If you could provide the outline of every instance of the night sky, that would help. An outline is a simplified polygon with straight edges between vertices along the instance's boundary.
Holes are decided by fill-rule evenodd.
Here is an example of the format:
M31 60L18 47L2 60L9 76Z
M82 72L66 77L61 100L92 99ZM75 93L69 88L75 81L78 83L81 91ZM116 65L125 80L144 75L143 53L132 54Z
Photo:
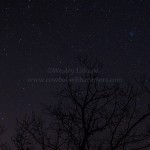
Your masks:
M44 83L29 81L31 79L49 78L51 75L48 69L57 67L62 68L68 67L72 68L77 65L76 57L79 55L88 55L93 58L97 57L99 61L103 63L103 74L115 78L120 78L123 80L138 77L144 74L149 78L150 58L150 0L94 0L12 0L0 0L0 121L6 128L6 132L5 136L10 136L15 126L16 118L19 118L25 114L35 110L36 111L40 109L40 102L45 103L50 103L55 100L51 97L51 92L56 91L57 87L60 83Z

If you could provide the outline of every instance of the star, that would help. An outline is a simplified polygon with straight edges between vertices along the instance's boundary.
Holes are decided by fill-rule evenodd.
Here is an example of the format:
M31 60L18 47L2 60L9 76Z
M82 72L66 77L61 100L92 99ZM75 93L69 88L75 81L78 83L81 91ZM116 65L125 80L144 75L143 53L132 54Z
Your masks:
M22 86L22 90L25 90L24 86L23 88Z
M131 31L130 33L129 31L129 36L132 37L136 34L135 33Z
M23 38L19 38L19 43L21 43L22 39Z

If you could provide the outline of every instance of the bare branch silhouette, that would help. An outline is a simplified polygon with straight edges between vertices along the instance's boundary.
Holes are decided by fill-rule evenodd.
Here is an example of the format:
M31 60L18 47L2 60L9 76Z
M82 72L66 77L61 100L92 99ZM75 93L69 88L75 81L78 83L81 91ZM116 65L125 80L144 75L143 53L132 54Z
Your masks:
M148 109L144 112L139 112L137 109L137 102L140 97L144 92L149 93L148 88L145 88L145 83L143 87L137 83L129 84L110 83L100 82L98 73L92 71L99 66L96 62L92 63L86 58L82 59L79 59L80 63L89 70L80 77L86 82L73 83L69 80L71 75L65 73L64 77L68 80L66 87L56 95L60 97L59 98L58 104L51 106L43 105L44 111L50 118L49 121L44 123L38 116L33 116L29 119L25 119L24 121L19 123L20 127L28 134L35 143L39 145L42 150L52 149L55 150L64 150L62 149L72 150L124 150L128 148L131 149L147 149L150 145L147 141L150 140L150 133L141 129L141 127L146 120L146 119L150 117L150 110Z

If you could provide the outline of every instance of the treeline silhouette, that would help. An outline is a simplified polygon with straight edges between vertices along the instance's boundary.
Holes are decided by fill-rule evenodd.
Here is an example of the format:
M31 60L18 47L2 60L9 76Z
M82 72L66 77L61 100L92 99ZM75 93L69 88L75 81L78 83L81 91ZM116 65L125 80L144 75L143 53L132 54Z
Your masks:
M100 75L96 72L92 72L93 69L97 69L100 65L96 61L92 61L86 57L86 58L79 59L80 64L90 70L89 72L83 74L82 78L88 82L80 83L73 83L69 81L70 75L65 73L64 78L69 80L61 91L57 92L58 102L53 105L49 105L41 104L43 112L47 117L43 118L34 112L31 116L27 116L17 122L17 127L15 136L11 140L16 150L128 150L135 150L148 149L150 146L150 132L146 128L148 124L148 120L150 117L150 109L148 103L146 109L138 110L138 101L143 99L145 95L149 96L150 92L149 88L147 86L144 78L137 80L132 83L100 83L97 79ZM12 148L5 144L1 144L1 150L11 150Z

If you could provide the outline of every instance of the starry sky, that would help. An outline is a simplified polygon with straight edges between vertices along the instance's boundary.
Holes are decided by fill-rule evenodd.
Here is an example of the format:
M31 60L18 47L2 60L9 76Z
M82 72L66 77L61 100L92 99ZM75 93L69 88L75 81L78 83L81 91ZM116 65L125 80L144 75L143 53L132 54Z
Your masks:
M49 78L51 75L49 71L52 68L63 68L68 67L72 68L77 65L75 57L79 55L88 55L93 58L97 57L99 61L104 64L104 69L103 74L117 78L125 79L138 77L144 73L149 78L150 58L150 19L150 1L148 0L84 0L13 0L1 0L0 3L0 122L5 125L7 137L11 135L14 128L16 119L29 112L40 109L39 103L50 103L55 100L51 97L51 91L55 91L59 85L59 83L48 83L34 82L30 80L32 79Z

